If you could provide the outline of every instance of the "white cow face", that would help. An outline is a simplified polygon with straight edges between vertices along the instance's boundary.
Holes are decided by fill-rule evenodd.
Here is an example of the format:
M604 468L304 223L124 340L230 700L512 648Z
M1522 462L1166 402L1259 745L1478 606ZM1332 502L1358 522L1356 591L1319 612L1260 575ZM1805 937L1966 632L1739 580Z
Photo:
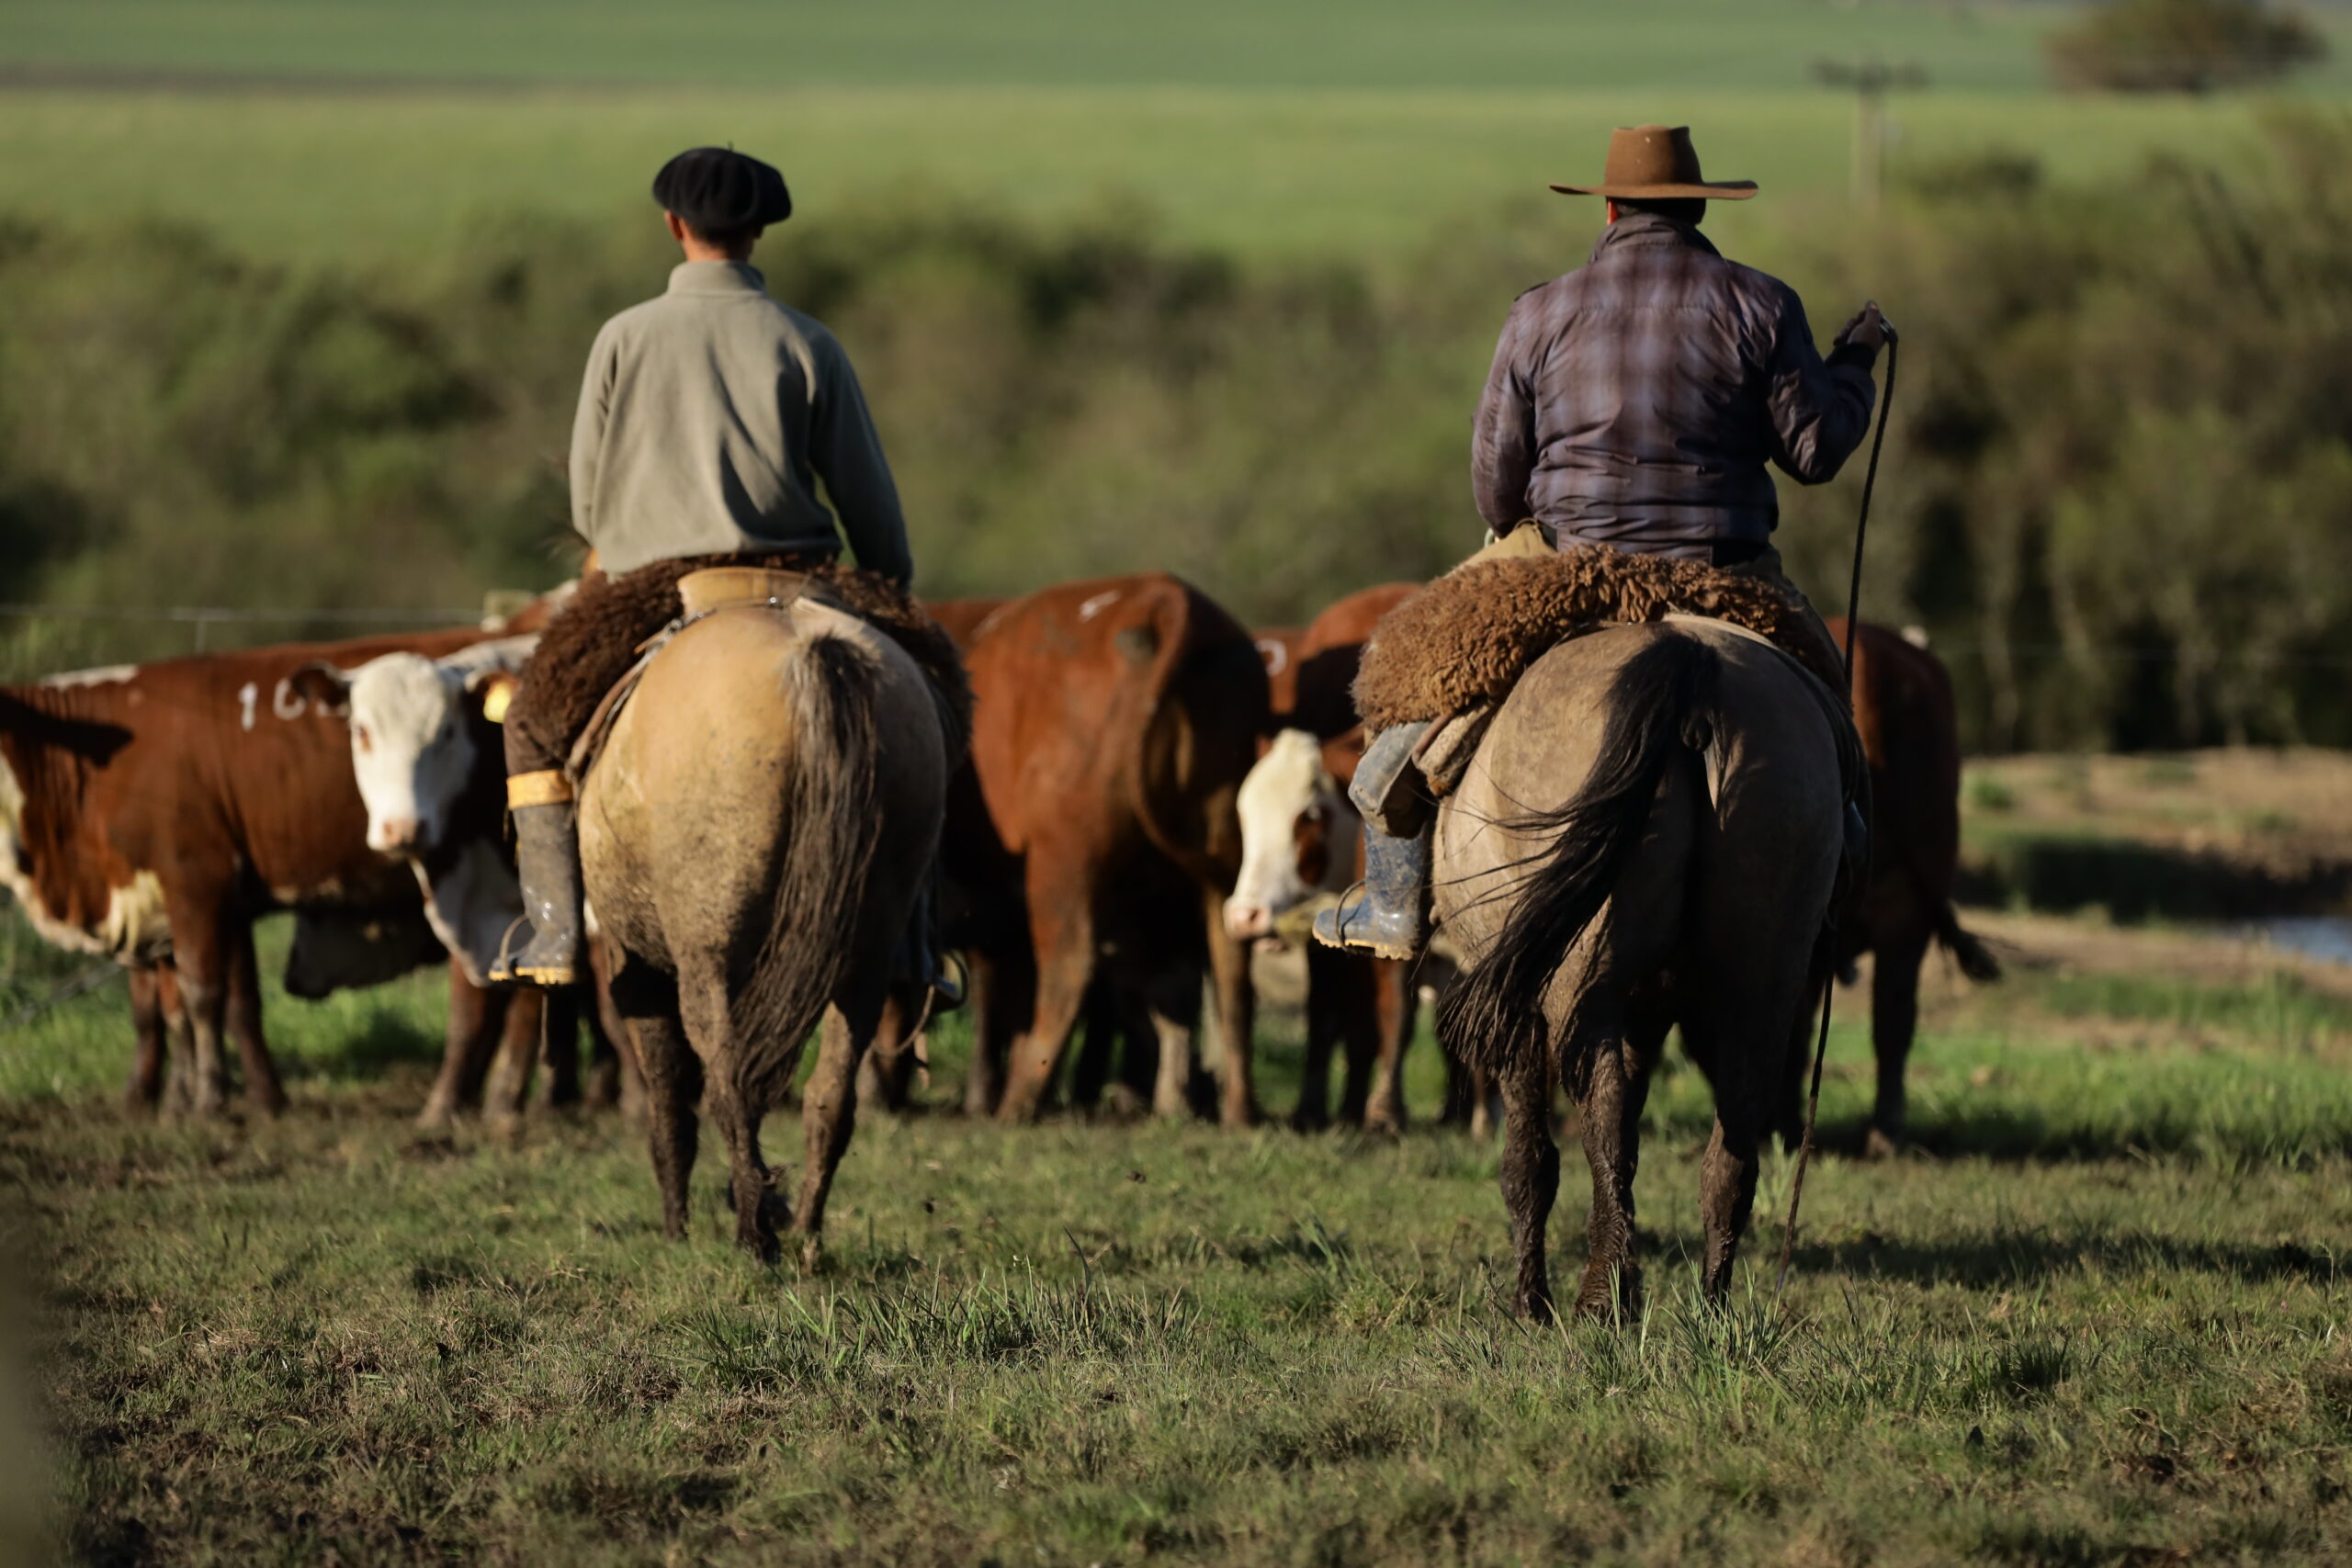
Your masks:
M465 674L413 653L397 652L376 659L352 673L349 689L349 721L355 773L368 815L368 843L377 852L413 858L424 856L439 846L469 779L476 756Z
M1322 891L1340 891L1352 877L1361 823L1324 763L1320 743L1306 730L1283 730L1246 777L1237 799L1243 837L1243 863L1234 892L1225 903L1227 931L1240 941L1272 939L1275 919Z

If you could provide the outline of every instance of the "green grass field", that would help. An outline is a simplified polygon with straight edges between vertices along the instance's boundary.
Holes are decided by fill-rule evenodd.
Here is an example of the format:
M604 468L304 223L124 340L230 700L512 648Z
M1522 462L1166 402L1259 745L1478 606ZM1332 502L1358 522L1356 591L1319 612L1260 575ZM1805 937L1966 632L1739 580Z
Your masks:
M69 1556L85 1562L2337 1562L2352 1549L2352 1362L2343 1251L2352 1220L2352 1001L2278 978L2221 983L2046 973L2028 965L2002 988L1969 993L1938 979L1913 1082L1924 1156L1883 1165L1832 1156L1811 1182L1795 1284L1773 1299L1777 1220L1760 1220L1733 1309L1712 1316L1690 1301L1704 1087L1685 1068L1654 1096L1640 1190L1653 1286L1648 1314L1622 1327L1530 1328L1499 1310L1509 1257L1492 1148L1433 1128L1394 1141L1062 1121L1012 1133L940 1113L865 1122L838 1184L829 1261L814 1278L761 1269L727 1249L716 1167L698 1176L695 1239L666 1245L643 1150L619 1121L536 1118L516 1136L413 1134L438 1017L427 980L318 1010L270 998L297 1109L275 1127L153 1127L111 1110L123 1031L119 994L85 997L10 1038L0 1085L0 1179L23 1196L51 1309L38 1336ZM1824 1115L1833 1149L1854 1143L1869 1075L1859 1037L1840 1029ZM1556 1268L1580 1246L1582 1166L1572 1146L1554 1234ZM1275 1020L1266 1036L1272 1104L1286 1105L1296 1043ZM768 1144L788 1170L798 1130L779 1112ZM1775 1158L1758 1208L1777 1213L1791 1168ZM957 1051L948 1043L934 1096L952 1096ZM1433 1066L1423 1042L1414 1089L1429 1105Z
M701 0L674 5L277 0L16 0L0 47L0 210L53 219L164 216L214 224L261 255L402 264L447 254L483 216L521 211L602 220L638 216L651 169L683 144L725 140L773 157L792 177L805 219L925 190L965 194L1047 218L1120 200L1151 214L1177 237L1248 254L1389 251L1425 243L1595 165L1608 127L1658 118L1694 122L1715 170L1764 181L1773 207L1845 199L1853 110L1849 97L1811 84L1815 60L1871 57L1921 63L1934 85L1895 100L1895 170L1991 147L2037 149L2061 176L2126 169L2156 150L2222 152L2248 126L2256 99L2143 103L2045 92L2037 40L2064 6L1799 0L1673 0L1648 6L1487 0L1436 8L1398 0L1108 7L1056 0L977 6L909 0L821 7ZM2352 50L2295 83L2299 97L2333 101L2352 85ZM1747 216L1718 218L1735 242Z

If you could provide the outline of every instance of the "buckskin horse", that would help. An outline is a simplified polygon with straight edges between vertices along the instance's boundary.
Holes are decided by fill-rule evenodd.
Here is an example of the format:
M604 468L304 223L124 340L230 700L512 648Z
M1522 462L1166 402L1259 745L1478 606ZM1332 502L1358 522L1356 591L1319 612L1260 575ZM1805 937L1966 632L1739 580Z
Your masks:
M803 1266L815 1262L831 1182L853 1132L854 1075L888 999L895 953L936 850L951 757L942 704L918 664L890 637L814 593L771 603L763 595L694 616L650 660L581 787L579 818L584 886L604 936L619 955L610 994L635 1043L644 1073L651 1150L670 1236L684 1235L700 1098L728 1146L738 1242L767 1262L777 1258L779 1217L802 1237ZM797 1202L787 1210L771 1188L758 1137L762 1117L790 1084L806 1040L822 1020L819 1063L803 1094L806 1154Z
M1577 1104L1593 1184L1589 1257L1575 1304L1581 1314L1634 1310L1640 1297L1633 1202L1639 1122L1648 1082L1672 1025L1713 1089L1717 1119L1702 1162L1703 1287L1711 1301L1723 1298L1753 1200L1762 1140L1781 1121L1809 1000L1826 963L1820 940L1840 860L1846 781L1859 765L1827 689L1761 637L1720 622L1674 617L1655 625L1611 627L1558 644L1525 671L1438 817L1434 875L1436 915L1462 946L1467 971L1439 1010L1447 1045L1498 1076L1506 1111L1501 1179L1517 1258L1516 1310L1544 1319L1554 1314L1544 1238L1560 1173L1548 1102L1555 1073Z

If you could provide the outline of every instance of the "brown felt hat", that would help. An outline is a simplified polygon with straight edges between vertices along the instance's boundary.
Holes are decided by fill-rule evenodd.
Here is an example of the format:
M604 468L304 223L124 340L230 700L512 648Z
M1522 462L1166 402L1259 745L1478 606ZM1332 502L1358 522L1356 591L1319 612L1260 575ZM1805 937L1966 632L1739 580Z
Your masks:
M1755 181L1705 181L1688 128L1650 125L1612 130L1601 183L1590 186L1552 184L1551 189L1564 194L1592 195L1628 200L1701 199L1747 199L1757 193Z

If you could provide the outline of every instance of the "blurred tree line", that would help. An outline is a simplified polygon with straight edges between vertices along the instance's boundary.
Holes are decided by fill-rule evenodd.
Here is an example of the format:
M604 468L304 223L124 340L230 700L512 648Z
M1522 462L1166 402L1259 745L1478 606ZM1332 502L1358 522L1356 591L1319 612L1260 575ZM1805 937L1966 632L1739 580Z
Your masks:
M1865 612L1927 628L1957 678L1973 747L2149 747L2233 740L2352 742L2352 128L2307 118L2278 120L2260 147L2210 165L2166 163L2102 188L2052 187L2030 161L1997 155L1918 171L1882 214L1769 227L1737 253L1798 284L1826 333L1868 293L1905 329L1903 377L1871 541ZM1466 478L1467 425L1508 300L1582 258L1585 232L1555 205L1505 212L1397 265L1255 265L1159 242L1136 212L1037 228L974 208L905 199L771 236L758 258L775 290L831 323L857 360L906 496L926 593L1012 592L1066 578L1156 566L1186 573L1260 625L1298 621L1352 587L1439 571L1479 542ZM189 229L0 227L0 599L71 605L466 606L491 586L543 586L572 567L562 463L581 364L599 321L659 288L670 261L649 223L604 230L514 221L422 276L281 271ZM1783 480L1783 546L1826 610L1842 595L1861 460L1837 485L1809 492ZM12 671L185 650L187 627L10 621Z

